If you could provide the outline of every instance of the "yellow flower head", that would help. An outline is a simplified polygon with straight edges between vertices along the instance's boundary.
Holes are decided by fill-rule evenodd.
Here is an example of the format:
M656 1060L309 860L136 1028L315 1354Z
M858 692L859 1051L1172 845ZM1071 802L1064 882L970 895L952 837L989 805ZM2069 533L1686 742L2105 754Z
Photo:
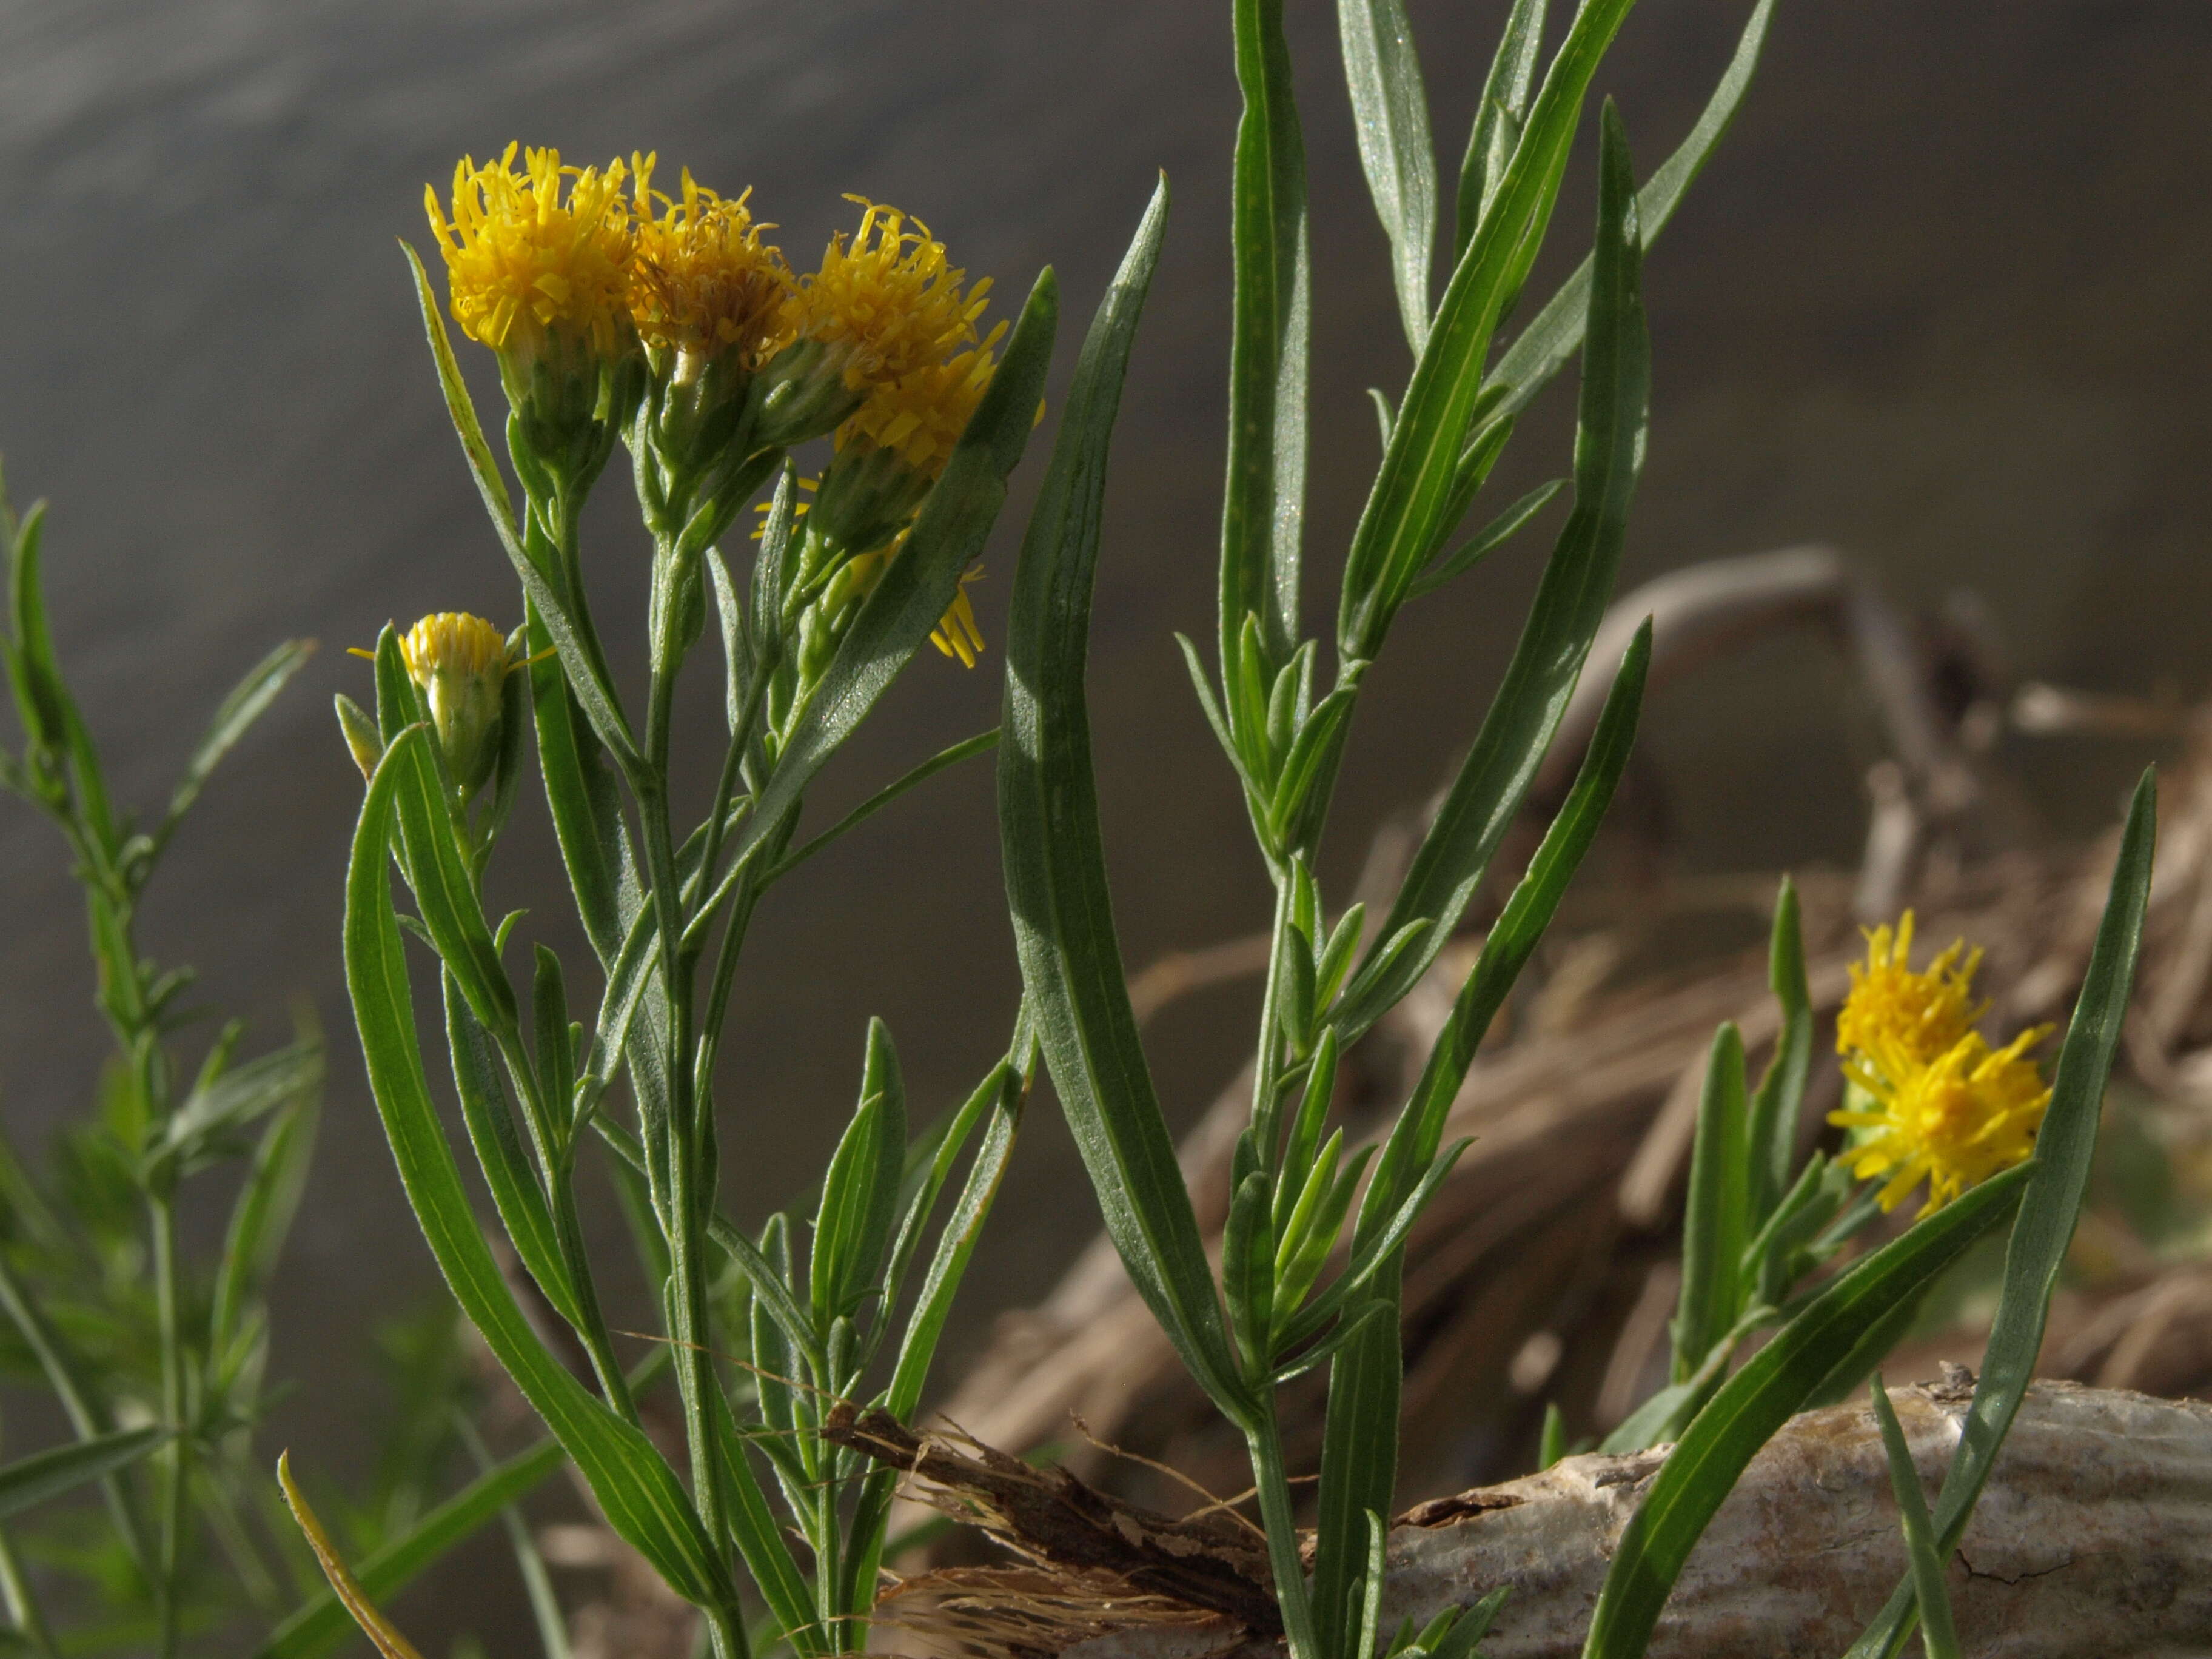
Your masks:
M1905 911L1893 933L1886 924L1869 933L1868 962L1850 966L1851 988L1838 1020L1838 1053L1878 1057L1888 1054L1923 1067L1951 1052L1987 1011L1987 1004L1976 1005L1972 999L1972 982L1983 956L1978 947L1968 954L1961 939L1936 956L1925 969L1915 972L1908 966L1914 931L1913 912Z
M784 310L796 284L778 248L761 242L761 233L774 227L754 222L747 205L750 190L732 201L697 185L687 168L681 173L680 197L672 198L651 188L655 156L632 157L637 243L628 295L630 313L642 338L698 362L732 353L743 368L755 369L790 337Z
M1002 321L977 345L939 363L927 364L872 386L861 408L838 428L834 439L838 450L869 446L896 454L908 472L932 482L940 475L988 386L995 368L994 349L1007 326Z
M518 146L511 143L496 162L480 167L466 157L455 167L450 222L434 189L426 186L427 214L448 269L452 317L470 337L502 354L537 355L551 334L585 343L602 358L616 357L627 343L634 231L621 189L626 172L618 160L604 170L562 166L557 149L522 150L523 168L515 170Z
M434 729L455 784L466 794L472 794L488 778L496 760L501 729L504 681L515 664L504 637L492 623L466 613L436 613L422 618L398 642L410 678L426 694Z
M977 340L976 323L987 304L989 278L963 290L964 270L949 266L945 249L920 221L857 196L847 197L863 209L860 224L849 243L842 232L832 236L817 270L803 279L789 301L787 316L793 334L830 348L851 392L897 381L920 369L946 364Z
M1922 1061L1902 1036L1878 1034L1871 1048L1845 1063L1845 1074L1869 1103L1832 1112L1827 1121L1855 1132L1841 1158L1855 1179L1887 1176L1879 1196L1883 1209L1891 1210L1925 1177L1929 1194L1919 1214L1925 1216L1957 1198L1963 1191L2028 1158L2051 1092L2026 1051L2050 1034L2050 1026L2026 1030L2002 1049L1992 1051L1978 1033L1970 1032L1932 1061Z

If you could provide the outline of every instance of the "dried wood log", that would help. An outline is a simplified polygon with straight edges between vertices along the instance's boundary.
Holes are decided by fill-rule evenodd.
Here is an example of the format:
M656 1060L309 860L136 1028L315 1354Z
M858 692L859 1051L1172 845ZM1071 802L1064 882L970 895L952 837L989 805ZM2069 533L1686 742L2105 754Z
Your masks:
M1950 1561L1950 1587L1963 1647L1984 1659L2154 1659L2212 1652L2212 1407L2055 1382L2032 1388L1962 1546ZM1876 1612L1906 1569L1882 1444L1869 1409L1850 1405L1799 1415L1755 1458L1687 1562L1650 1650L1652 1659L1833 1659ZM1385 1621L1422 1620L1503 1584L1512 1591L1482 1650L1492 1659L1567 1659L1578 1652L1609 1559L1650 1480L1664 1462L1664 1449L1628 1457L1573 1456L1540 1474L1421 1505L1400 1519L1389 1542ZM951 1572L910 1579L884 1608L907 1648L1007 1658L1048 1651L1074 1659L1261 1659L1281 1650L1217 1614L1166 1622L1155 1599L1117 1623L1110 1579L1030 1576L1013 1623L994 1626L991 1575ZM1972 1380L1958 1371L1947 1382L1896 1389L1893 1397L1930 1499L1957 1448Z

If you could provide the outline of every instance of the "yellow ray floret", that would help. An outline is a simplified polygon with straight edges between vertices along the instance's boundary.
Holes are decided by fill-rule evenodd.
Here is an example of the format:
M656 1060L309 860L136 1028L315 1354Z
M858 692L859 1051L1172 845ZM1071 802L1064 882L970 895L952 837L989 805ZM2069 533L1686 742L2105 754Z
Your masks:
M605 168L563 167L557 149L521 150L522 169L514 167L519 147L511 143L496 162L479 167L465 157L455 168L450 221L433 189L426 187L426 210L448 270L453 318L470 337L498 351L534 349L549 331L563 331L585 339L604 356L614 356L626 338L634 231L622 188L627 173L619 160Z
M1007 327L1002 320L981 343L941 363L926 364L895 379L875 383L860 409L837 429L834 441L839 449L863 443L895 452L911 471L933 480L940 475L988 386L996 367L994 349Z
M1851 988L1838 1020L1838 1051L1873 1056L1893 1051L1920 1067L1948 1054L1969 1033L1988 1008L1972 1000L1972 981L1983 957L1978 947L1968 954L1962 940L1954 942L1917 973L1908 966L1914 931L1914 913L1905 911L1893 933L1886 924L1869 932L1868 960L1850 966Z
M830 347L842 359L845 384L851 391L895 382L921 369L947 363L978 340L976 324L988 302L988 278L963 289L964 270L949 266L945 249L919 220L859 197L848 197L863 208L860 226L848 243L842 232L833 236L817 270L805 277L791 297L787 315L793 333Z
M1828 1121L1854 1131L1854 1142L1840 1155L1855 1179L1887 1177L1878 1198L1884 1210L1893 1209L1924 1177L1929 1186L1921 1216L1944 1206L1967 1188L2028 1158L2051 1092L2026 1051L2048 1036L2052 1027L2039 1026L2022 1032L2003 1048L1992 1051L1978 1033L1969 1033L1931 1062L1921 1063L1896 1036L1878 1037L1875 1047L1845 1062L1844 1072L1871 1103L1831 1112Z
M785 308L796 284L778 248L761 241L761 234L774 227L754 221L747 205L750 190L732 201L697 185L687 167L681 173L680 196L672 198L650 185L656 158L648 155L632 157L636 243L629 294L630 313L645 340L704 359L734 349L748 369L756 368L790 337Z

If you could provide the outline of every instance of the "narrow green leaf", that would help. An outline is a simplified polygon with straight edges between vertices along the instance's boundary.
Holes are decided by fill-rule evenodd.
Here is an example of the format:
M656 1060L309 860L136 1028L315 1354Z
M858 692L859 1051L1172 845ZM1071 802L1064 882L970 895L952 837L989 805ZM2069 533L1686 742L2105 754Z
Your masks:
M504 1230L523 1266L553 1308L573 1326L580 1322L580 1304L570 1282L545 1194L525 1154L486 1035L467 1006L451 972L441 975L451 1068L463 1113L465 1127ZM549 1156L550 1149L540 1147L540 1157Z
M433 759L429 728L417 725L398 735L379 767L379 775L391 772L410 877L423 920L476 1018L497 1038L514 1033L520 1012L443 799L440 776Z
M1730 61L1691 132L1637 195L1637 209L1646 250L1672 218L1686 191L1717 146L1752 82L1777 0L1759 0L1747 20ZM1526 406L1581 347L1588 314L1593 260L1585 259L1508 348L1485 381L1485 387L1504 391L1504 412L1510 414Z
M1223 1290L1235 1336L1252 1372L1264 1372L1273 1358L1268 1339L1273 1312L1273 1247L1268 1219L1271 1195L1267 1172L1255 1167L1242 1176L1232 1194L1223 1241Z
M1361 158L1369 191L1392 248L1394 283L1407 342L1417 358L1428 336L1430 306L1430 264L1436 232L1437 180L1423 76L1402 0L1339 0L1338 15L1342 57L1352 100Z
M1488 863L1521 805L1566 707L1608 601L1626 535L1626 515L1643 460L1649 394L1649 351L1639 292L1640 242L1632 201L1630 163L1619 117L1609 104L1602 125L1598 244L1599 281L1591 292L1592 324L1583 360L1581 411L1576 447L1576 503L1547 567L1519 643L1483 726L1379 931L1387 939L1416 920L1431 923L1418 948L1402 954L1386 975L1372 971L1372 961L1354 975L1340 1017L1347 1038L1362 1031L1404 994L1442 947L1484 877ZM1604 13L1604 0L1592 0L1576 27ZM1483 256L1480 238L1468 259Z
M559 1443L550 1439L500 1462L356 1565L356 1575L365 1594L384 1601L551 1475L565 1461ZM318 1659L357 1635L350 1617L332 1592L325 1589L315 1594L282 1623L254 1655L252 1659Z
M1553 480L1522 496L1490 522L1468 543L1434 561L1410 586L1409 599L1428 593L1468 570L1518 532L1565 486L1565 480Z
M919 1405L930 1365L957 1290L1004 1178L1021 1121L1028 1085L1020 1070L1007 1063L993 1073L994 1101L991 1116L957 1201L947 1219L903 1334L890 1382L883 1396L884 1407L902 1420L909 1419Z
M1793 882L1785 875L1777 904L1770 945L1770 986L1783 1012L1774 1054L1751 1103L1748 1145L1752 1227L1761 1228L1790 1188L1804 1094L1811 1066L1814 1027L1797 899Z
M1673 1382L1686 1382L1700 1368L1712 1347L1734 1324L1739 1310L1741 1268L1747 1229L1748 1164L1744 1054L1741 1035L1733 1022L1723 1023L1711 1046L1694 1136L1684 1229L1681 1288L1674 1331Z
M1279 1170L1274 1224L1279 1239L1287 1236L1288 1214L1303 1197L1303 1191L1314 1165L1334 1090L1340 1046L1333 1026L1323 1030L1307 1072L1301 1102L1292 1121Z
M1224 502L1219 586L1219 641L1225 677L1246 617L1257 617L1270 664L1285 662L1298 641L1301 545L1308 448L1307 416L1310 272L1304 149L1279 0L1233 0L1236 73L1244 101L1235 149L1231 230L1234 276L1231 346L1229 456Z
M1369 1542L1362 1577L1360 1617L1357 1637L1348 1653L1352 1659L1363 1659L1376 1652L1385 1576L1387 1528L1380 1512L1370 1509L1364 1513Z
M1650 654L1650 622L1647 620L1631 640L1568 797L1498 920L1428 1056L1420 1079L1386 1143L1354 1236L1362 1240L1379 1228L1435 1154L1451 1103L1492 1021L1545 932L1598 829L1632 748Z
M725 1487L731 1498L730 1528L740 1556L785 1640L802 1656L823 1652L827 1647L809 1600L808 1587L785 1534L745 1455L745 1441L738 1432L726 1398L717 1390L710 1397L709 1413L726 1475Z
M769 885L920 784L967 759L994 750L1000 738L995 727L955 744L914 768L872 796L830 827L781 857L760 879L763 886Z
M1442 1638L1431 1648L1431 1659L1476 1659L1476 1648L1492 1626L1510 1593L1510 1585L1501 1585L1481 1596L1475 1603L1461 1612Z
M1367 1659L1357 1644L1364 1599L1361 1591L1366 1553L1365 1516L1391 1509L1396 1482L1402 1376L1400 1323L1401 1264L1394 1256L1375 1278L1370 1311L1343 1340L1331 1361L1317 1497L1312 1593L1313 1617L1325 1659Z
M158 854L198 798L214 769L313 653L313 641L294 641L280 645L252 670L226 697L190 757L154 839L154 852Z
M1001 849L1025 993L1054 1083L1118 1250L1133 1281L1200 1383L1214 1399L1243 1407L1243 1396L1195 1218L1139 1038L1111 915L1084 693L1088 628L1109 441L1139 312L1157 259L1167 204L1163 182L1092 324L1077 367L1051 464L1025 537L1014 586L998 772Z
M878 1287L896 1211L907 1137L907 1114L902 1079L888 1028L880 1019L870 1019L860 1103L824 1177L810 1262L810 1291L817 1330L826 1336L831 1321L851 1314Z
M324 1074L324 1058L319 1036L313 1036L228 1071L204 1086L196 1087L164 1124L155 1157L157 1161L193 1162L203 1149L244 1127L255 1119L287 1103L314 1095L320 1088Z
M1444 517L1455 495L1455 469L1469 430L1497 319L1542 242L1591 77L1633 0L1586 0L1551 68L1498 194L1449 283L1404 398L1384 460L1357 528L1346 568L1338 626L1339 649L1346 661L1373 659L1412 580L1449 526ZM1635 245L1633 215L1621 200L1611 200L1601 218L1600 246L1613 246L1607 259L1626 268L1628 304L1633 305L1634 254L1623 258L1620 248ZM1586 410L1588 381L1607 366L1586 355ZM1632 194L1632 185L1607 189L1609 198Z
M1539 1472L1549 1469L1566 1454L1567 1444L1564 1416L1556 1402L1547 1402L1540 1437L1537 1467Z
M209 1321L210 1352L220 1353L228 1350L250 1306L264 1291L280 1258L303 1192L314 1146L319 1113L319 1094L307 1091L277 1109L257 1146L252 1167L234 1200L216 1275Z
M428 1093L414 1025L410 987L386 870L395 801L410 757L398 744L380 766L365 799L349 867L344 941L347 977L373 1093L411 1206L449 1286L489 1346L583 1472L611 1525L688 1600L727 1607L734 1595L719 1550L708 1540L672 1469L647 1439L589 1392L544 1347L513 1298L471 1212Z
M1690 1425L1657 1474L1616 1547L1583 1649L1584 1659L1633 1659L1642 1655L1682 1564L1747 1464L1852 1346L1863 1329L1957 1260L1973 1242L2018 1206L2035 1164L2032 1162L1985 1182L1847 1269L1725 1382Z
M169 1431L158 1426L104 1434L49 1449L0 1468L0 1521L129 1467L169 1438Z
M2050 1103L2038 1134L2033 1179L2008 1243L2002 1285L1978 1382L1962 1428L1960 1444L1939 1496L1934 1520L1944 1554L1958 1547L2033 1373L2045 1331L2051 1299L2075 1226L2092 1164L2105 1089L2125 1018L2140 951L2153 868L2156 833L2156 775L2147 769L2135 791L2100 924L2059 1059ZM1909 1581L1901 1585L1847 1659L1897 1653L1911 1628L1915 1601Z
M1960 1648L1945 1579L1944 1553L1937 1548L1927 1503L1912 1455L1881 1378L1877 1373L1872 1380L1869 1395L1885 1449L1922 1619L1927 1659L1960 1659Z
M1534 86L1547 6L1547 0L1514 0L1484 86L1459 176L1453 258L1455 265L1474 235L1485 209L1500 185L1517 141Z

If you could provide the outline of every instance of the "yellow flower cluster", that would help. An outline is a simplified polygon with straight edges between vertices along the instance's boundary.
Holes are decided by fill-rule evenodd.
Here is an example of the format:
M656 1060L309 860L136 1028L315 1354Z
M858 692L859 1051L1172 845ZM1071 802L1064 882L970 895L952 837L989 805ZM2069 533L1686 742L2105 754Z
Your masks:
M1838 1020L1838 1050L1855 1097L1828 1119L1852 1133L1842 1159L1856 1179L1886 1177L1879 1201L1891 1210L1925 1179L1929 1190L1920 1214L1933 1212L1972 1186L2029 1157L2051 1093L2027 1051L2050 1033L2048 1025L2027 1029L2001 1049L1992 1049L1973 1025L1988 1009L1972 1001L1972 981L1982 956L1956 942L1920 971L1909 966L1914 919L1908 910L1894 930L1879 927L1869 935L1869 960L1851 967L1852 987Z
M448 270L453 318L472 339L526 362L544 357L549 343L586 347L606 361L645 344L671 349L680 380L716 359L756 372L790 346L805 344L813 374L835 390L830 412L811 436L835 425L837 447L885 450L924 482L938 477L991 380L1003 324L985 338L977 328L992 285L988 278L970 285L920 220L860 197L858 229L832 235L817 270L796 276L748 208L749 191L728 199L699 185L685 169L674 197L653 189L654 155L584 169L563 165L558 151L509 146L495 163L464 160L455 169L450 214L429 189L426 210Z

